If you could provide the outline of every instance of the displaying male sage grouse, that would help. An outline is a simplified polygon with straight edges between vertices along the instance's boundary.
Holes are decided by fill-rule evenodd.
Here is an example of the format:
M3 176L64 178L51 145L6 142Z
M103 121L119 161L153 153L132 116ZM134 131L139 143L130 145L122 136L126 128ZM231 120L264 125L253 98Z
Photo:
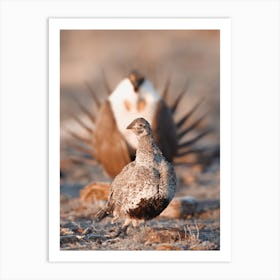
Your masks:
M121 81L112 92L107 85L109 96L102 104L90 87L95 103L99 109L96 115L83 106L79 104L84 113L92 120L93 126L89 127L80 119L75 117L76 121L88 132L89 138L82 137L73 132L69 133L84 144L91 146L88 148L84 147L80 148L83 154L87 151L99 162L110 176L115 177L129 162L134 161L137 144L137 140L136 136L128 132L126 128L131 121L139 117L144 117L151 125L154 135L155 141L168 161L173 162L175 158L179 158L185 155L197 151L193 147L194 143L208 133L208 130L203 130L197 133L190 140L183 139L185 135L196 129L204 118L203 116L191 123L186 127L185 124L187 122L201 102L199 102L176 122L173 117L176 112L178 105L186 90L185 89L174 98L174 103L169 107L164 100L167 96L169 86L167 84L162 95L158 94L151 82L146 79L138 71L132 71L127 77ZM75 148L80 149L76 144Z
M143 118L137 118L126 128L132 131L137 138L138 143L137 147L135 160L124 167L120 173L115 178L112 183L107 205L97 213L96 217L98 221L112 213L115 221L120 218L125 219L123 227L125 230L131 222L135 227L142 221L153 219L161 213L168 205L174 196L176 189L176 175L172 164L168 162L155 142L150 124Z

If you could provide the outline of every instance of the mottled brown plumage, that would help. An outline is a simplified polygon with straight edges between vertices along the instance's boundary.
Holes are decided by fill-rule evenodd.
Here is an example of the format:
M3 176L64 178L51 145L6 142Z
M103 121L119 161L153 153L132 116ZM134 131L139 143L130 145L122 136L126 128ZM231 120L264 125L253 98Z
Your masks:
M132 222L135 226L141 221L149 220L159 215L167 206L174 196L176 189L176 175L173 166L165 158L155 142L150 124L144 118L137 118L127 127L136 135L139 142L136 152L136 157L134 161L125 166L121 172L116 176L111 185L111 190L106 207L98 212L96 216L98 221L112 213L115 221L121 218L125 219L124 227L128 225Z

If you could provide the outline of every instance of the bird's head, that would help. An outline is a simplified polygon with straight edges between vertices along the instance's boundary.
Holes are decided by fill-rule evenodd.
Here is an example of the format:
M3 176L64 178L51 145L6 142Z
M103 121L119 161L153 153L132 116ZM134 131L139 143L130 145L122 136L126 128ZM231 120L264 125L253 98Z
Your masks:
M143 136L150 135L152 135L152 130L150 125L148 121L143 118L138 118L134 120L127 126L127 129L133 130L131 131L139 138Z
M112 93L109 98L112 104L116 107L128 113L141 114L146 114L151 111L151 106L156 103L160 100L160 96L155 89L150 81L146 79L139 71L133 70L129 74L126 78L121 81Z
M136 93L138 92L140 88L143 84L145 80L145 78L141 73L136 70L132 70L129 74L128 78L129 78L130 83L132 84L133 88Z

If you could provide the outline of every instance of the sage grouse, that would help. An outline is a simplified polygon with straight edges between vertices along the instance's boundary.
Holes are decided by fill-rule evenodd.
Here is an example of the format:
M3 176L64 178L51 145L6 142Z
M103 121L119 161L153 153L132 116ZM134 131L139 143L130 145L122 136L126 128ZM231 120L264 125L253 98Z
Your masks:
M133 226L137 226L139 222L152 219L159 215L167 206L174 196L176 188L176 175L173 166L165 158L155 142L150 124L143 118L137 118L126 128L130 130L137 136L138 144L135 160L124 167L122 171L115 178L112 183L107 205L102 209L98 211L96 215L97 221L101 220L109 214L113 214L114 217L113 222L123 217L125 220L123 228L126 228L132 222Z
M190 139L182 139L193 131L198 128L204 116L194 121L187 126L185 125L200 104L199 102L176 122L173 117L183 96L186 91L186 88L174 98L174 103L170 106L164 101L167 96L169 87L168 82L162 95L157 92L150 81L145 79L143 75L136 71L132 71L127 77L121 81L112 92L105 78L109 95L102 104L88 84L89 89L92 94L94 102L99 109L96 114L78 103L81 109L93 123L92 127L85 123L79 118L74 115L74 119L85 129L89 137L83 137L72 131L71 135L83 144L83 146L73 145L74 149L79 149L84 154L91 154L96 161L102 165L109 176L114 177L130 162L134 160L137 142L136 136L130 133L126 129L127 125L136 118L143 117L150 123L155 137L155 141L168 161L172 162L176 159L183 157L188 154L199 152L199 149L194 148L194 143L208 133L208 129L204 129L198 132Z

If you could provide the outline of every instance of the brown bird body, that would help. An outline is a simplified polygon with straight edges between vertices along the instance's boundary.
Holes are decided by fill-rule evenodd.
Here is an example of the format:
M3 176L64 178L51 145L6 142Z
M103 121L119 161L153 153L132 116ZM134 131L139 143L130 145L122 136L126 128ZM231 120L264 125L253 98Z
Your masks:
M116 176L111 185L111 189L106 207L97 213L97 220L100 220L112 213L115 221L120 218L125 219L124 227L128 226L131 222L135 226L141 221L149 220L154 218L160 214L167 206L175 195L176 187L176 175L173 166L165 158L155 142L150 125L144 118L138 118L131 123L128 127L136 134L139 142L136 152L136 156L135 160L124 167L120 173Z

